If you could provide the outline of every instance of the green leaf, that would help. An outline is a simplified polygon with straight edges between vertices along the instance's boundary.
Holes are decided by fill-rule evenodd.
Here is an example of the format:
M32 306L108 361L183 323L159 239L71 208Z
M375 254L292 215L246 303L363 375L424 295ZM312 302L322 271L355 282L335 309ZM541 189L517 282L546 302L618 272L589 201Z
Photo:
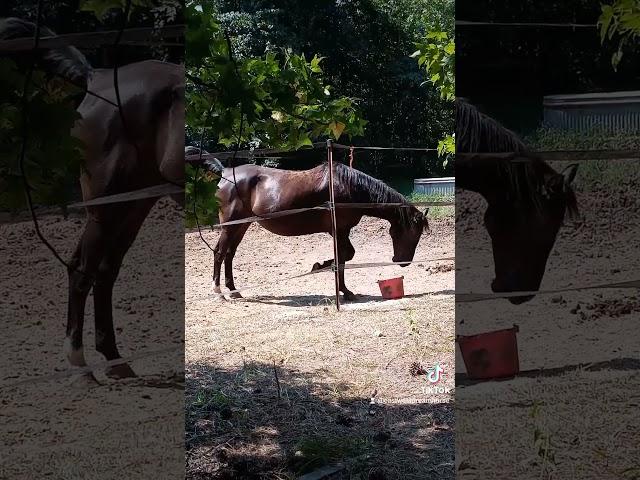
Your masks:
M329 127L331 130L336 141L337 140L338 140L344 131L344 130L346 126L344 123L340 122L331 122L330 126Z

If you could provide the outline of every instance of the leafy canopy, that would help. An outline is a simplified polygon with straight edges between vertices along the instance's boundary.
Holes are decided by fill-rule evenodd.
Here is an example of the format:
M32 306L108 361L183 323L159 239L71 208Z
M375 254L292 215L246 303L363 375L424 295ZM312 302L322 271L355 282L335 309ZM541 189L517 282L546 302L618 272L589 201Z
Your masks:
M448 33L443 31L430 31L416 44L418 49L410 56L417 59L418 65L423 68L428 78L423 84L430 82L438 89L443 100L450 101L455 100L455 45L454 40L450 39ZM439 141L437 149L440 156L447 156L455 153L455 134L449 134Z
M231 39L223 30L218 20L216 11L211 4L202 2L188 2L186 8L187 30L186 36L187 50L186 66L187 74L186 112L187 134L190 138L206 140L206 145L220 145L225 148L260 147L294 150L309 146L317 139L327 137L337 140L343 136L361 135L367 122L361 118L353 98L334 95L333 87L323 80L322 58L316 55L309 59L288 49L267 53L261 56L239 56L233 52ZM207 180L191 171L190 181L203 182L196 185L198 196L208 188L204 184ZM196 210L205 211L204 220L209 222L216 209L212 199L209 210L198 201ZM187 203L194 205L193 184L187 187ZM193 213L188 213L187 222L193 224Z
M69 133L78 116L73 105L73 97L78 90L61 80L48 78L42 71L34 71L28 98L29 103L27 120L28 140L25 155L24 166L34 202L38 204L54 204L63 205L70 200L69 188L77 179L81 156L81 143ZM20 70L14 61L6 58L0 61L0 136L0 204L12 210L17 210L25 206L24 184L19 162L24 130L24 117L22 109L22 98L26 72Z
M292 150L311 145L313 140L327 135L337 140L343 135L361 135L366 123L358 114L354 101L347 97L334 97L331 86L323 81L320 57L315 56L309 60L286 49L279 54L270 52L261 57L235 58L230 49L232 40L225 36L211 8L193 3L187 6L187 79L187 126L195 132L205 132L205 137L227 147L234 145L247 144Z
M417 59L419 66L424 68L431 83L437 87L443 100L453 101L455 97L455 43L449 36L447 32L439 31L433 31L427 33L422 40L416 43L418 49L411 56Z
M610 41L614 39L618 39L618 49L612 56L611 63L616 70L623 56L624 47L632 42L637 40L640 35L640 1L636 0L615 0L612 4L603 4L601 14L598 20L601 42Z
M82 155L82 143L70 134L74 124L79 117L75 107L80 90L64 80L36 69L28 86L27 137L24 166L33 201L38 205L56 205L63 206L72 200L77 189L77 181L80 171ZM23 93L27 76L28 62L23 62L19 65L10 58L0 58L0 203L11 210L18 210L26 206L24 183L20 167L20 157L24 130ZM81 10L91 12L101 21L109 14L124 10L127 0L84 0L81 4ZM177 4L176 0L132 0L131 11L147 10Z

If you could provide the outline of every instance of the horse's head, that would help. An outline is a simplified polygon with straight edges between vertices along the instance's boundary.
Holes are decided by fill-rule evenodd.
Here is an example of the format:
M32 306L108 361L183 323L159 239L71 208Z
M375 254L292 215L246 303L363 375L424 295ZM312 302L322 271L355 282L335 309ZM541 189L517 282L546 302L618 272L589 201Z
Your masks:
M400 215L397 220L391 222L391 227L389 232L393 243L394 255L392 261L397 262L410 262L413 260L416 248L423 232L429 229L426 211L424 214L414 207L406 209L409 210ZM402 267L409 265L409 263L400 263Z
M543 163L545 169L541 174L541 180L532 200L506 198L500 195L488 201L489 205L484 216L485 225L492 241L495 270L495 277L490 288L495 292L532 291L538 290L544 274L547 260L565 216L566 211L573 213L577 212L576 198L571 186L578 166L573 164L559 174ZM512 304L520 304L532 299L533 295L508 298Z

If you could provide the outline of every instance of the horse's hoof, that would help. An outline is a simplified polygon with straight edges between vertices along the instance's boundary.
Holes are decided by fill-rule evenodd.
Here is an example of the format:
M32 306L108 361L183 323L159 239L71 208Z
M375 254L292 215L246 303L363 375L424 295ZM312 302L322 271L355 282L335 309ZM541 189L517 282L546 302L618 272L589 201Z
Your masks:
M134 372L128 364L124 363L125 364L120 364L112 366L107 368L105 372L107 376L112 379L120 379L137 377L136 373Z
M230 294L230 298L235 299L242 299L243 297L239 292L235 292Z
M313 264L311 271L316 271L321 269L321 265L317 262Z
M222 294L220 287L213 286L212 294L213 296L213 300L221 302L226 301L226 297Z
M87 389L94 388L101 385L95 377L92 372L88 372L84 373L80 373L72 377L71 378L71 384L74 388L81 389Z
M354 293L350 292L346 292L348 293L344 293L344 300L349 301L355 301L357 300L357 296Z

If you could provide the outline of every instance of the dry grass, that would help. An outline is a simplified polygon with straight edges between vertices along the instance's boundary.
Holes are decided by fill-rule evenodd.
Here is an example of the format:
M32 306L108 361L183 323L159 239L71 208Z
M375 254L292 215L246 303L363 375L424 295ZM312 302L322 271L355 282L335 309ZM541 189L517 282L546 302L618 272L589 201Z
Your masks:
M183 374L183 357L180 349L183 339L182 311L183 247L181 240L183 232L180 212L170 200L161 200L154 208L127 256L114 291L114 319L121 354L128 356L151 350L175 346L178 350L134 361L132 367L141 377L128 381L109 381L101 370L95 373L102 385L90 388L72 378L7 387L17 382L58 373L69 368L62 349L65 332L67 301L67 273L36 238L30 221L0 225L3 242L0 246L3 272L0 281L3 333L0 348L0 442L0 478L23 479L43 478L64 479L176 478L182 475L184 458L183 419L183 385L175 379ZM64 220L59 214L40 217L42 231L65 258L70 258L85 221L76 215ZM101 362L104 358L94 350L93 300L89 298L85 323L85 353L90 364Z
M187 372L186 376L187 412L187 470L189 478L292 478L323 465L339 463L345 466L344 478L453 478L453 407L451 394L424 394L425 377L412 377L410 367L415 361L427 366L439 361L451 375L446 377L443 386L453 388L454 333L452 284L453 271L429 273L426 264L402 270L409 296L399 300L381 302L374 278L388 271L347 273L351 288L362 295L361 303L347 304L339 314L331 304L331 277L314 275L311 282L281 285L271 280L288 267L298 269L323 255L305 249L323 240L310 238L306 244L279 243L277 237L255 230L245 251L270 251L268 258L240 256L238 271L248 271L253 281L263 281L265 288L241 302L187 302ZM385 245L377 240L386 234L374 221L354 236L361 261L379 261ZM198 240L187 236L187 291L195 297L207 289L198 273L204 255ZM424 242L422 256L438 256L452 246L452 237L436 232ZM374 393L377 400L389 403L369 405ZM278 269L261 266L261 262L277 265Z
M491 472L499 472L506 478L539 479L621 479L628 480L640 478L640 464L637 457L637 449L640 444L640 424L637 413L640 402L640 374L636 373L606 371L596 372L577 371L554 378L538 379L521 379L472 387L459 387L456 409L456 449L463 454L458 460L461 477L471 478L487 478Z
M457 387L456 396L456 450L459 478L578 479L640 479L637 453L640 440L638 350L636 295L628 290L582 291L537 297L525 304L517 306L498 300L472 304L458 304L456 311L460 334L471 334L519 325L518 343L521 370L545 369L545 373L513 380ZM611 162L610 176L600 176L600 166L583 161L578 169L578 198L582 218L580 222L568 222L561 230L549 260L541 288L547 290L565 287L630 280L637 277L640 261L637 254L640 235L640 205L634 176L627 176L624 182L609 182L618 177L620 162ZM456 201L465 207L457 208L456 247L465 254L457 258L456 268L460 269L455 288L458 292L487 291L494 274L490 240L482 223L485 202L473 193L456 192ZM569 371L566 366L599 365L599 372L586 368ZM455 366L460 373L465 369L459 356ZM553 164L558 170L565 164Z

